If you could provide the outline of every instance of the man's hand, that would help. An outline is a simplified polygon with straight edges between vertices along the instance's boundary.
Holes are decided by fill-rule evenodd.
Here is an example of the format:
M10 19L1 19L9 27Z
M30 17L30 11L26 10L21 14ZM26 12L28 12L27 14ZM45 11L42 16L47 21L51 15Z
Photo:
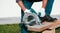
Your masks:
M37 14L34 9L30 8L32 9L25 9L25 11L23 12L33 13Z
M45 10L46 9L42 8L38 11L41 13L40 17L44 17L45 15Z
M31 13L30 10L26 9L25 9L24 13L25 12Z

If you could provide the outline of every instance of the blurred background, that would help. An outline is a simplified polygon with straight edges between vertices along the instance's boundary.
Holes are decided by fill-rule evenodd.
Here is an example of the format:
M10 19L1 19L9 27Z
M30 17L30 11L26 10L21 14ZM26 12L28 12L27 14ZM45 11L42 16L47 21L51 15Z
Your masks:
M16 19L17 20L19 21L21 17L21 8L18 6L18 4L16 3L16 0L0 0L0 21L3 20L6 18L7 21L8 19L12 21L12 20L15 20ZM52 9L51 15L60 15L60 0L55 0L53 5L53 9ZM41 7L42 6L42 2L37 2L37 3L35 2L32 7L37 10L39 10ZM20 22L16 22L16 23L20 23ZM1 19L2 17L3 19ZM10 21L9 23L11 23ZM37 7L37 6L39 6ZM9 18L10 18L10 19ZM14 19L15 18L15 19ZM16 18L17 18L17 19ZM11 19L12 19L12 20ZM19 20L18 19L19 19ZM15 21L14 22L15 22ZM2 23L2 22L1 22ZM4 23L4 22L3 22Z
M21 9L16 2L16 0L0 0L0 18L8 18L5 20L8 20L9 16L11 20L11 16L13 20L15 17L15 20L17 16L18 19L21 18ZM53 8L51 14L52 15L60 15L60 0L55 0L54 5L53 3ZM36 2L38 3L35 2L32 7L37 10L39 10L41 8L42 4L42 2ZM37 6L38 6L38 7L37 8ZM19 22L18 21L18 23L19 23Z

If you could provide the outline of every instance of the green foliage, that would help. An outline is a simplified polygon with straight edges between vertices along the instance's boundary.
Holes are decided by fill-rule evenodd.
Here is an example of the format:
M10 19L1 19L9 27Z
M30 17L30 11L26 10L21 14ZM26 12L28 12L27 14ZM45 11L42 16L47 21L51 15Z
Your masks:
M9 24L5 25L0 25L0 33L20 33L20 29L19 24Z
M56 29L56 33L60 33L60 27Z

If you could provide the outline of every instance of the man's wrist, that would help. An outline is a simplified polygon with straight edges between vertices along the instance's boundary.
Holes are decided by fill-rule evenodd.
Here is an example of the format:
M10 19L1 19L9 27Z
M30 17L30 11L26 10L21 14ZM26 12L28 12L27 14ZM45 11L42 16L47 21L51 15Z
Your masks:
M24 12L27 12L28 9L25 9Z

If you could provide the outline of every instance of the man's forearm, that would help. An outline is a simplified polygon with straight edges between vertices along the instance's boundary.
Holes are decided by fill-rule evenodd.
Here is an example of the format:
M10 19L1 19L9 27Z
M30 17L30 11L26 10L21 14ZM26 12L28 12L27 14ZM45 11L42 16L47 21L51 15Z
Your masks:
M48 0L43 0L42 7L43 8L45 8Z
M26 8L24 7L26 6L24 6L22 1L21 1L19 2L18 3L18 4L21 8L24 12Z

